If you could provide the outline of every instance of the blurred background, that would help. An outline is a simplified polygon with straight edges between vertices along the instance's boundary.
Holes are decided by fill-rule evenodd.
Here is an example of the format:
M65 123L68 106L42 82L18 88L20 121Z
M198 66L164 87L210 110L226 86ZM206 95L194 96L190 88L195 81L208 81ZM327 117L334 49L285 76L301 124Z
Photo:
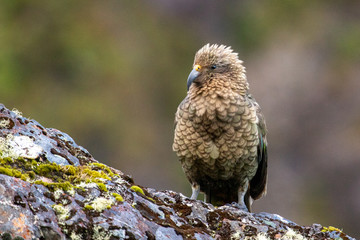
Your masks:
M186 0L170 1L162 0L146 1L47 1L3 0L0 9L0 102L10 109L17 108L25 116L35 119L46 127L52 127L68 133L76 142L89 150L96 159L133 176L137 184L158 189L169 189L190 195L190 187L172 150L174 113L186 93L186 80L191 68L195 52L206 43L220 43L232 46L244 62L251 90L263 109L268 124L269 162L268 195L254 204L254 211L276 213L303 225L317 223L339 227L354 237L359 237L360 203L360 1L291 1L194 1Z

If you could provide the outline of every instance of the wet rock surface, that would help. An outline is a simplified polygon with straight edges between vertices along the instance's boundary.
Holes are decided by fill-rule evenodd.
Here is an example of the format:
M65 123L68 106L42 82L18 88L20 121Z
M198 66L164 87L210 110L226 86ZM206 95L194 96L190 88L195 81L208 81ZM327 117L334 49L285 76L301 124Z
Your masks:
M22 117L18 111L11 111L0 104L0 239L120 239L353 239L335 227L326 227L316 224L309 226L301 226L276 214L264 213L248 213L231 206L222 206L217 208L204 202L191 200L179 193L168 191L160 191L135 185L132 179L118 170L111 168L96 161L86 149L77 145L71 137L55 129L45 128L35 121Z

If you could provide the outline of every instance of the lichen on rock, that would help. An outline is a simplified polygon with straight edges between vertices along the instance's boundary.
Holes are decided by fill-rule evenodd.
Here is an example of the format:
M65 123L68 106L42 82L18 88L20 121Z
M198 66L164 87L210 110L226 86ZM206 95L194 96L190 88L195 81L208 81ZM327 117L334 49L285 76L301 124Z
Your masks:
M0 104L0 236L10 239L71 239L75 240L86 239L321 239L330 238L353 239L333 226L327 228L317 224L310 226L300 226L275 214L263 213L247 213L233 206L223 206L216 208L210 204L189 199L179 193L168 191L161 191L136 185L132 178L115 169L96 161L87 150L76 144L70 136L58 130L44 127L34 120L27 119L17 112L10 111Z
M64 206L61 204L56 204L52 206L52 207L56 213L60 224L60 222L62 222L67 219L70 215L70 209L65 206Z
M8 158L17 159L19 158L34 159L40 156L40 155L43 151L42 147L34 143L34 142L30 137L26 136L15 136L10 134L5 137L0 137L0 156L3 158Z

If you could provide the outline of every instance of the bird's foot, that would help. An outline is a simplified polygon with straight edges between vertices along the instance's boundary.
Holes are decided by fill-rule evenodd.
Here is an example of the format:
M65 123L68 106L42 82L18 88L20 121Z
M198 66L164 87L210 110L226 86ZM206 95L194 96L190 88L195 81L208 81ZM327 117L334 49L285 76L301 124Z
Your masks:
M246 212L249 212L248 207L247 209L246 205L237 203L236 202L232 202L230 205L229 203L225 205L228 206L233 207Z
M200 192L200 185L196 184L193 184L192 187L192 194L190 198L191 199L196 200Z

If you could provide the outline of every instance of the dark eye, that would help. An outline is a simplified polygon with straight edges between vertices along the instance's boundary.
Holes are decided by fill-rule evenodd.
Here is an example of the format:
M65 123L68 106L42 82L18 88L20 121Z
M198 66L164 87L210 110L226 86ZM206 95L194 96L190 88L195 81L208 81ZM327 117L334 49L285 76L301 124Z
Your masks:
M216 69L217 66L216 65L212 65L211 68L212 69Z

